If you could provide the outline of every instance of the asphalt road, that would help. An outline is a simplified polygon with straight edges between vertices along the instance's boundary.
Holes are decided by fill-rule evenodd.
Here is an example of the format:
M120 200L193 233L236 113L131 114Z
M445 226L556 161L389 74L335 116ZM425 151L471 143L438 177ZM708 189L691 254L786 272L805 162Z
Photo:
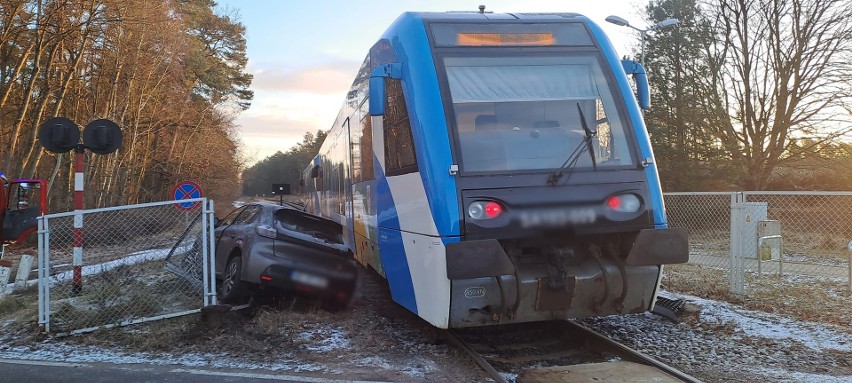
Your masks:
M241 370L218 370L177 366L142 365L138 364L80 363L0 359L0 383L21 383L25 382L56 383L84 382L89 383L125 382L142 383L207 383L252 382L339 383L343 380L287 374L278 374L273 371Z

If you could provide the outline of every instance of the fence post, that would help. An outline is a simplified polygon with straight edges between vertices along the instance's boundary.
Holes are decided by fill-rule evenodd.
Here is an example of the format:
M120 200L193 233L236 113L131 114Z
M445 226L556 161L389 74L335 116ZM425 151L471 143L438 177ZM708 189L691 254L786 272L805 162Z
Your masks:
M850 241L848 245L849 252L848 259L848 278L847 283L849 292L852 293L852 241Z
M202 231L203 241L202 251L205 280L205 305L214 305L218 304L217 297L215 271L215 251L214 247L215 241L214 237L215 221L215 217L214 200L209 200L204 205L205 210L202 216L205 225Z
M21 289L25 288L27 283L32 266L33 260L33 256L28 254L22 256L19 262L18 270L16 276L14 287L16 289Z
M739 203L734 203L731 209L731 226L730 265L730 288L733 295L740 299L744 293L743 266L743 256L742 252L743 248L743 223L746 207Z
M50 274L49 264L49 222L47 216L41 216L37 218L38 226L38 289L39 315L38 323L44 332L50 332L50 326L49 319L50 315L49 294L50 282L49 278Z
M4 260L0 260L0 298L3 298L5 296L8 282L11 275L12 265L11 261Z

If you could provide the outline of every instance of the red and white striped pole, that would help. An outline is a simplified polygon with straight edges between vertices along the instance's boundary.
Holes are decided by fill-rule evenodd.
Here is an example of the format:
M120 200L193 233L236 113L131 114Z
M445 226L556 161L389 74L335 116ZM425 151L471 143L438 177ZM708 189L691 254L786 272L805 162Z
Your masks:
M79 143L75 148L75 156L74 201L74 210L75 208L73 235L73 258L72 262L73 270L72 293L79 294L82 290L82 274L84 237L83 234L83 216L82 211L84 208L84 179L85 161L84 146Z

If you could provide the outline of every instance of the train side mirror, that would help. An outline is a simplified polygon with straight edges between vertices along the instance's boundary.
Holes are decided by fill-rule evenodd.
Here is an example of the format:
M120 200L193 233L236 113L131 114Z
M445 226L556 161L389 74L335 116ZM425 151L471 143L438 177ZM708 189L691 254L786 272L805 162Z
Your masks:
M310 176L312 178L316 178L320 177L320 165L316 165L311 169Z
M649 86L646 72L643 66L638 62L630 60L622 60L622 65L626 74L632 74L636 85L637 101L641 109L646 110L650 108L650 103Z
M385 114L386 95L385 86L385 78L401 79L401 69L402 67L400 63L391 63L379 66L372 72L370 77L369 102L369 112L371 116L380 116Z
M369 112L371 116L380 116L385 114L385 78L381 77L370 77L369 104Z

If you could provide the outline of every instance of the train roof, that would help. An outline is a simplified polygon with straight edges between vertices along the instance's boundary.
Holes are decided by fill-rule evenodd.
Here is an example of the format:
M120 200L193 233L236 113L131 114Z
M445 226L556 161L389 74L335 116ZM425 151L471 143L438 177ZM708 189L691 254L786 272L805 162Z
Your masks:
M449 12L411 12L427 22L440 22L445 21L450 22L469 21L467 22L510 21L585 21L590 20L586 17L577 13L493 13L489 12L481 13L477 11L464 11L460 12L454 11Z

